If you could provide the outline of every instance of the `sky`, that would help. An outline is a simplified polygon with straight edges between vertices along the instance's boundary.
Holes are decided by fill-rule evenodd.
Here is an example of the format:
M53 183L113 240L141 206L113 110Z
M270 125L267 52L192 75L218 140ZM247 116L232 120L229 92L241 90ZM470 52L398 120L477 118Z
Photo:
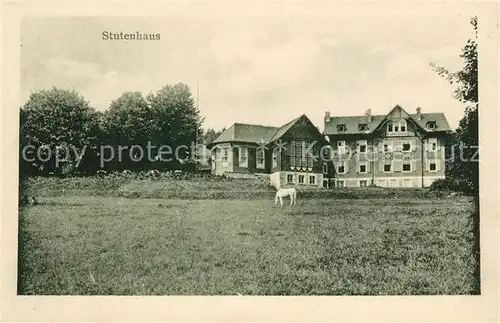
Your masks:
M53 87L77 90L98 110L104 110L125 91L155 92L165 85L181 82L189 86L204 118L204 128L211 127L218 130L235 122L279 126L304 113L322 130L325 112L329 111L332 116L363 115L368 108L375 114L387 114L397 103L411 114L420 106L423 112L444 112L452 128L456 128L465 108L452 97L454 87L429 68L431 62L454 71L461 68L460 50L473 33L466 15L432 16L395 15L391 16L345 15L336 17L321 15L252 15L242 12L238 14L154 17L119 17L25 18L22 25L21 74L23 104L32 92ZM160 33L160 40L111 41L102 39L102 31L132 33Z

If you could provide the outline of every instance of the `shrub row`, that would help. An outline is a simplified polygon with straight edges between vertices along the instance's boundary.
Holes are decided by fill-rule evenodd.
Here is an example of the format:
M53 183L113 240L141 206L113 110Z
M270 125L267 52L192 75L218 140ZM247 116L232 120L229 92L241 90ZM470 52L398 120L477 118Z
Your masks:
M113 174L103 177L62 178L48 177L37 177L28 179L32 194L39 196L100 196L138 198L191 199L233 199L238 200L272 198L276 190L261 179L236 179L209 175L203 176L199 175L188 178L180 178L166 174L156 178L142 178L135 174L128 175L124 174ZM298 187L299 195L305 199L320 198L356 199L383 198L419 198L424 199L439 198L450 195L447 191L434 191L430 189L402 188L395 189L372 187L360 188L314 189Z

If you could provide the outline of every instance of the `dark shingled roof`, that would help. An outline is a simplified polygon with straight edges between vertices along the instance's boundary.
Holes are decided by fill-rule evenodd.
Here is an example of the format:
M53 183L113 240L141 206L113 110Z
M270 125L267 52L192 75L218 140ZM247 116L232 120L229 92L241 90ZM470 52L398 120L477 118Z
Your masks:
M305 115L302 115L292 120L279 128L269 142L272 142L279 139L280 138L301 118Z
M231 142L239 142L260 143L262 142L267 144L277 140L283 136L295 123L303 117L307 118L304 114L279 127L235 123L217 138L208 146L209 148L218 143Z
M266 143L270 141L270 140L279 128L278 127L255 125L249 124L235 123L211 143L209 146L219 143L236 141L241 142L259 143L262 141Z
M365 115L361 116L335 117L330 117L330 122L325 122L325 135L346 134L360 134L367 133L364 131L360 131L358 125L361 124L367 124L369 132L371 132L376 129L379 124L385 119L387 115L371 115L371 122L368 123L368 117ZM451 129L445 116L443 113L421 113L421 120L418 120L416 114L410 114L414 122L421 126L424 129L429 131L431 130L426 129L426 125L427 121L436 121L436 129L433 131L450 131ZM340 132L337 131L337 126L342 124L346 126L346 131Z

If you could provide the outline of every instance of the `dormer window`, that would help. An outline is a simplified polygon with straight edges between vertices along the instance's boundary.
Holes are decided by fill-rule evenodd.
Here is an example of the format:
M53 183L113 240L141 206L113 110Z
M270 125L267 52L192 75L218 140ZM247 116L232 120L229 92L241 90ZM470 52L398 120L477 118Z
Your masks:
M406 120L400 120L402 121L394 122L389 122L387 125L387 132L390 133L403 133L407 131L407 125Z
M436 122L434 121L429 121L426 123L426 127L429 129L436 129Z
M366 131L368 129L367 124L359 124L358 127L359 131Z
M405 122L404 120L400 122L400 131L402 132L406 132L406 126L407 128L406 120Z
M337 125L337 131L340 132L344 132L346 131L346 127L345 124L341 124Z

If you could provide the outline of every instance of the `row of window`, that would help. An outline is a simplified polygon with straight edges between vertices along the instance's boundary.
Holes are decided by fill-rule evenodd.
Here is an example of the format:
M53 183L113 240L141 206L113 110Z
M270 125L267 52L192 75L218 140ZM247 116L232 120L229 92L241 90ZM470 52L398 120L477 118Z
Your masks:
M239 156L238 161L238 166L241 167L248 167L248 148L243 147L239 147L238 156ZM256 167L259 168L265 168L264 150L262 149L257 149L256 154ZM229 148L221 148L221 161L223 162L227 162L228 160L228 154Z
M293 174L287 174L287 183L291 183L306 184L305 179L306 181L306 177L308 177L308 184L312 185L316 185L316 175L309 175L297 174L299 175ZM297 177L297 182L295 182L295 177Z
M416 167L413 161L401 161L401 169L394 169L394 160L385 160L383 166L382 171L387 173L391 173L395 171L410 172L416 171ZM427 171L434 172L438 172L439 168L440 159L436 159L434 160L430 160L427 164ZM369 172L369 165L367 161L358 161L358 167L357 172L361 174L365 174ZM337 174L348 174L348 165L346 161L341 161L337 163ZM327 164L324 164L323 172L327 174Z
M291 147L293 147L290 152L290 167L313 167L313 157L306 154L304 154L304 150L300 148L303 144L307 144L307 142L296 142L292 141ZM238 163L240 167L248 167L248 148L243 147L239 147L239 158ZM265 168L265 158L263 149L256 149L256 168ZM401 152L408 152L412 151L412 140L404 140L401 144ZM367 140L357 141L357 149L358 153L367 153ZM430 138L427 145L428 151L436 151L438 147L436 138ZM337 141L338 153L343 154L347 153L346 145L345 141ZM383 152L393 152L392 142L381 142ZM228 152L229 148L221 148L221 162L228 162ZM273 167L277 167L278 151L276 147L272 153L272 157Z
M393 145L393 141L385 141L380 143L380 150L384 152L393 152L395 149L396 151L409 152L415 150L416 146L414 145L413 140L402 140L400 145L394 149ZM437 151L439 147L438 144L437 138L429 138L426 147L426 151ZM361 140L357 142L357 153L366 153L368 150L367 140ZM345 154L349 151L345 141L337 141L337 150L339 154Z
M403 178L398 180L394 179L380 179L376 180L376 185L380 187L415 187L413 186L413 182L411 179ZM368 180L358 180L357 182L357 186L360 187L366 187L370 184ZM346 185L346 181L344 180L337 180L336 183L336 187L340 188L347 187Z
M387 125L387 133L391 134L402 133L406 133L408 128L407 129L407 124L406 120L401 120L399 121L388 122ZM434 121L428 121L426 124L426 128L431 129L431 130L436 129L436 122ZM345 124L338 124L337 127L337 131L340 132L346 132L347 128ZM367 124L363 123L362 124L358 124L358 130L361 131L366 131L369 129L368 128Z

